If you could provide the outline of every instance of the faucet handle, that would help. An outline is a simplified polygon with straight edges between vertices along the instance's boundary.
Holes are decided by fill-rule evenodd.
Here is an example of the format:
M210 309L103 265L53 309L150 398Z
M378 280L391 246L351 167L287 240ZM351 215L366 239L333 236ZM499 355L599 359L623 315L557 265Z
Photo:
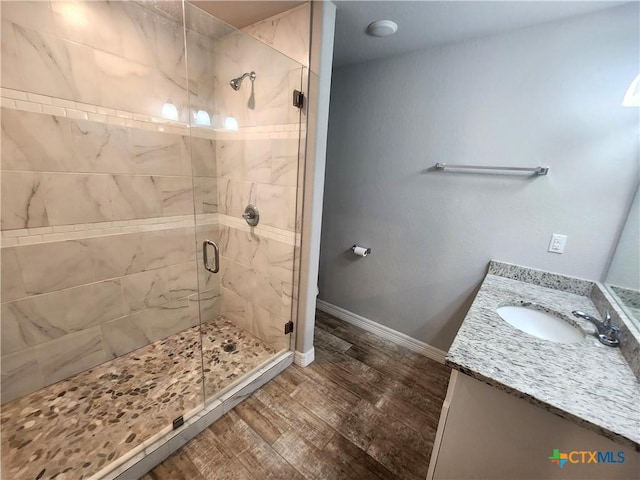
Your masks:
M612 344L618 345L619 341L618 335L619 329L619 328L615 326L611 325L610 325L605 335L606 339L607 340Z
M612 327L611 320L611 316L609 312L610 311L607 311L603 322L605 326L617 329L617 327Z

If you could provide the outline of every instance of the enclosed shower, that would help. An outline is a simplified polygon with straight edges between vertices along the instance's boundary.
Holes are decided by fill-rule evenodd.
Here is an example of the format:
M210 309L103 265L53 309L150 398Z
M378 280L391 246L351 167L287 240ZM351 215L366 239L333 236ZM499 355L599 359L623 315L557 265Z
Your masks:
M305 132L303 111L291 103L292 91L302 89L305 66L186 2L49 2L1 2L2 34L1 270L2 474L6 479L102 478L207 408L290 351L295 320L302 183ZM240 88L247 76L253 88Z

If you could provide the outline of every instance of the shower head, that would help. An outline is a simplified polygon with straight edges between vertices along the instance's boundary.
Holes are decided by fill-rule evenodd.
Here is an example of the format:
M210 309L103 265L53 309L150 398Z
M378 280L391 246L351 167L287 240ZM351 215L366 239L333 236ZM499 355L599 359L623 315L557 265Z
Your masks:
M245 73L242 76L232 79L229 83L232 88L237 91L240 89L243 79L248 76L252 82L254 81L256 77L256 73L253 71Z

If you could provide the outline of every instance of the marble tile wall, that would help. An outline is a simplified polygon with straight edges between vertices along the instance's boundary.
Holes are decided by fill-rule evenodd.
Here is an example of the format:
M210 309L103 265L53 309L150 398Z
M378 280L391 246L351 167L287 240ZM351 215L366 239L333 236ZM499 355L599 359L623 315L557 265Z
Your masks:
M177 106L183 121L189 121L184 39L181 14L177 10L173 16L164 11L134 2L45 2L6 1L1 3L3 56L2 61L2 83L3 87L116 109L120 109L160 116L162 105L169 100Z
M214 214L216 206L214 142L195 143L200 157L207 157L214 171L199 169L193 181L190 133L184 126L189 119L182 19L135 2L1 2L2 44L1 178L2 282L1 303L2 403L197 324L199 307L194 224L194 195L198 198L197 214ZM169 100L177 106L181 117L173 123L160 119L162 105ZM209 311L217 296L216 288L206 295ZM185 227L182 218L191 215L191 224Z
M187 33L193 109L209 109L214 123L233 115L241 126L236 133L210 128L189 128L184 51L180 10L130 2L2 2L2 203L0 219L2 234L2 403L172 334L222 313L278 349L288 347L290 338L281 331L291 316L294 250L299 238L296 211L299 170L300 111L291 105L291 89L301 87L301 68L298 64L219 22L202 21ZM211 275L200 266L202 240L211 238L223 245L221 274ZM252 229L239 217L247 200L259 205L262 224ZM259 73L253 92L249 80L235 93L227 82L249 68ZM159 109L166 100L176 104L181 116L176 122L161 118Z
M226 117L236 118L240 128L239 132L223 131L217 133L215 142L217 169L217 211L220 222L219 243L221 251L220 292L220 313L278 349L289 347L289 337L283 334L284 324L291 319L291 299L293 295L295 243L299 225L296 220L298 188L301 110L292 105L292 90L302 90L302 65L308 65L309 5L246 28L246 33L227 30L206 21L207 14L191 5L186 5L187 41L190 58L198 58L193 67L190 59L189 66L190 89L198 107L211 113L213 127L220 127ZM248 227L240 217L249 203L256 205L260 212L260 225L255 228ZM259 135L248 137L240 132L259 127L264 132L278 130L283 123L290 135ZM255 70L255 83L246 78L237 92L228 85L231 79ZM204 68L207 63L214 69Z
M311 4L308 2L285 12L243 28L242 31L290 57L305 67L309 67L310 45L310 30Z
M292 89L301 90L302 74L302 64L277 50L286 43L294 44L305 37L304 30L309 31L309 18L299 14L285 15L269 27L269 33L261 26L251 32L264 32L267 37L275 36L277 40L272 46L255 38L249 34L231 29L216 21L211 21L212 17L193 5L186 4L187 46L189 53L189 88L191 96L192 110L205 110L211 116L213 127L222 128L227 117L236 119L240 127L300 123L300 111L292 105ZM255 70L256 79L253 83L247 78L237 92L229 86L229 80ZM299 50L308 50L308 34L306 41L295 47L298 56L305 57ZM294 9L292 13L302 10Z
M291 302L293 277L294 245L263 237L227 226L221 226L220 231L221 266L220 305L221 313L242 327L265 341L278 350L289 347L289 337L283 334L284 324L291 319Z
M193 227L166 230L106 236L77 240L2 248L2 402L7 401L45 386L179 331L198 324L198 290ZM217 290L213 287L205 295L207 305L216 300ZM38 375L24 379L22 372L26 367L39 370Z

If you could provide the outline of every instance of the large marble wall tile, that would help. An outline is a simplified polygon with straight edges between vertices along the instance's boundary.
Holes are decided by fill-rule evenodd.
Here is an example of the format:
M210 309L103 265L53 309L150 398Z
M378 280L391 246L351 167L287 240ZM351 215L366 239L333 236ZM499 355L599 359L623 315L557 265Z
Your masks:
M2 1L0 4L0 13L3 19L30 29L51 33L55 33L56 28L54 22L50 2L46 1L39 2L29 1Z
M2 19L1 26L1 49L0 76L1 86L7 88L18 89L24 84L21 71L14 26L11 22Z
M191 214L194 212L194 201L193 180L189 177L152 177L155 179L162 205L162 212L164 216Z
M29 16L24 11L15 13L9 18L17 23L6 22L3 46L6 41L7 60L20 58L16 75L7 75L9 83L3 82L3 86L98 105L159 116L164 102L171 101L182 111L182 121L188 120L186 89L186 67L182 25L153 9L133 2L53 2L53 12L49 11L47 21L23 21ZM35 7L39 14L31 17L35 19L50 7L43 3L45 8ZM38 28L38 23L47 23L47 28ZM26 4L39 2L16 2Z
M133 159L134 163L133 172L140 174L165 175L181 175L185 174L190 175L190 170L185 172L183 168L182 157L186 155L185 146L182 141L182 137L178 135L134 129L131 132Z
M172 1L171 0L167 1L164 0L160 1L150 1L145 3L146 8L148 8L154 11L171 19L176 22L180 25L184 25L184 19L182 2Z
M221 274L221 286L228 290L232 291L246 300L270 311L280 316L282 303L282 282L276 279L267 276L261 273L234 262L226 260L222 263Z
M220 278L221 286L228 290L232 291L243 298L248 301L253 300L256 290L258 273L240 264L230 261L224 261L222 265Z
M253 24L243 28L242 31L248 34L279 51L303 65L309 66L311 9L309 2L307 4L280 15Z
M25 297L26 291L22 278L21 269L18 260L17 247L3 248L0 256L1 290L1 296L0 301L5 302Z
M221 255L232 261L250 268L255 268L260 261L256 261L256 258L262 254L265 249L266 239L255 234L227 226L220 226L220 236L219 245Z
M165 74L172 82L186 89L186 67L184 45L184 32L182 23L161 15L144 5L140 5L136 2L120 2L117 21L120 29L120 35L127 41L122 56L131 60L152 66Z
M121 220L190 214L194 212L194 199L192 178L188 177L133 176L113 175L111 185L111 200L113 208L113 220Z
M196 304L200 314L200 322L208 322L215 321L220 313L220 307L221 295L218 287L217 289L204 291L197 294L195 294L189 297L189 301Z
M189 59L189 79L190 101L194 110L214 111L215 101L215 83L213 80L212 72L216 73L215 58L215 54L213 41L202 35L197 34L190 30L187 30L187 48Z
M265 139L263 140L245 140L244 155L242 158L242 176L240 180L250 181L262 183L271 183L271 163L272 159L271 144L271 140Z
M65 290L67 308L65 321L62 325L67 332L77 331L106 322L124 315L124 308L122 298L122 291L120 278L108 281L92 284L73 289Z
M273 139L272 144L271 179L268 183L287 186L296 187L298 183L298 161L299 139Z
M107 358L112 359L128 353L149 344L150 340L145 335L131 320L131 316L126 316L115 320L105 323L100 326L104 345L106 352Z
M9 353L54 339L73 332L83 330L116 318L124 316L120 281L108 281L69 289L2 304L2 314L1 337L3 354Z
M296 203L297 195L296 188L277 185L273 185L259 184L257 187L256 204L261 214L261 223L271 226L291 231L295 231L295 223Z
M290 336L284 334L284 326L287 321L265 309L255 304L251 304L251 313L248 317L249 319L249 330L255 335L277 350L289 348Z
M113 220L124 220L144 218L159 217L163 215L163 208L162 199L158 190L154 177L148 176L136 176L114 175L112 180L110 194L113 211Z
M104 175L82 174L46 173L42 175L49 221L50 225L61 225L109 221L113 218L110 194L111 177Z
M220 313L232 322L241 328L248 328L247 316L250 312L250 304L243 298L234 292L223 287L221 287L220 292L221 296L220 307Z
M295 252L295 247L291 245L271 239L267 239L267 246L266 259L264 265L260 264L256 265L257 269L276 279L286 283L293 283Z
M129 314L153 307L159 306L168 302L183 298L198 291L195 261L190 263L180 264L127 276L121 279L125 312Z
M284 55L243 32L234 32L216 41L215 47L217 54L218 71L225 76L233 71L246 71L255 70L258 75L266 76L273 75L288 71L296 67L300 67L299 63Z
M44 379L45 385L49 385L102 363L108 359L103 346L100 327L94 327L89 329L67 335L35 347L38 363Z
M74 171L74 154L71 146L71 129L67 118L2 108L2 170L57 171Z
M36 356L35 349L31 348L16 353L2 356L1 361L1 379L0 383L1 401L3 404L24 395L39 389L45 386L44 380L40 371Z
M147 232L143 233L141 241L144 251L144 260L145 270L149 270L189 262L196 260L196 251L194 228L191 227ZM197 258L198 262L201 257Z
M291 114L296 114L299 119L300 110L293 106L291 100L291 93L288 70L272 75L262 73L259 69L251 66L246 69L239 68L233 69L226 77L222 72L214 79L215 83L214 87L217 94L217 101L214 113L222 117L231 116L235 117L241 127L256 126L279 125L290 123ZM243 72L255 70L257 75L255 82L251 84L244 83L240 91L235 91L229 88L228 81Z
M194 188L195 186L194 196L196 204L196 213L218 213L218 181L216 178L206 177L194 177Z
M143 64L129 60L104 52L96 50L94 54L97 76L101 79L98 85L100 97L103 105L113 108L142 113L160 117L164 103L169 102L175 104L180 114L181 121L187 121L189 116L188 109L187 93L184 86L186 82L182 80L178 81L165 73Z
M147 264L146 255L143 240L145 234L141 233L113 235L93 238L87 240L95 280L101 280L138 273L145 270Z
M193 167L193 175L199 177L216 177L217 175L216 161L217 149L217 141L203 138L191 137L190 141L191 149L191 159Z
M48 226L49 222L44 199L43 187L40 173L4 172L1 177L1 211L0 224L2 230L17 229Z
M239 138L224 138L216 141L216 153L217 169L220 177L232 179L243 179L243 167L245 152L246 141Z
M209 43L216 39L221 38L237 31L235 28L217 19L210 14L190 3L185 3L185 24L189 34L197 34L203 37Z
M3 303L1 311L2 317L0 333L1 345L3 355L21 350L62 336L67 332L59 325L64 318L66 313L65 295L59 291L52 294L43 295L7 303Z
M115 54L121 55L125 49L126 39L122 37L118 22L122 19L118 14L121 2L93 1L80 1L76 2L66 1L52 1L51 6L52 16L56 34L61 37L83 45L102 50Z
M199 321L197 306L188 300L188 297L146 310L131 316L131 321L139 329L144 332L146 337L152 342L166 337L190 327L198 325Z
M93 282L92 268L88 245L85 241L66 241L22 246L16 249L25 290L28 295L36 295Z
M298 112L300 110L293 106L291 101L292 89L290 89L288 71L274 75L262 75L261 82L255 86L255 108L247 111L247 117L250 125L277 125L289 123L289 111Z
M271 140L266 139L258 140L225 139L217 141L217 148L216 155L218 163L218 171L220 176L225 178L263 183L271 183L272 171L272 159Z
M221 228L220 241L221 255L235 262L284 282L292 283L294 255L294 246L248 232L225 226Z
M196 261L196 249L194 231L193 227L180 228L127 234L121 234L92 238L87 240L95 280L101 280L130 275L146 271L183 263Z
M251 302L269 311L278 317L281 313L282 309L282 282L276 279L257 273L256 276L256 280L255 289L251 298Z
M246 206L251 203L256 205L260 211L261 217L261 222L263 222L262 213L262 207L257 204L257 194L258 186L253 183L221 178L218 183L218 211L220 213L232 216L241 216Z
M196 302L189 302L188 297L180 300L142 311L133 315L105 323L101 327L108 357L115 357L120 356L148 344L198 324L198 315Z
M71 42L66 41L49 34L15 25L14 29L15 33L19 56L21 60L22 77L24 84L20 89L26 91L93 104L101 105L100 87L104 82L97 74L95 63L95 51L87 47Z
M81 120L72 120L70 125L73 141L73 150L75 154L75 170L79 172L102 173L135 173L134 163L130 137L130 129L103 123Z

